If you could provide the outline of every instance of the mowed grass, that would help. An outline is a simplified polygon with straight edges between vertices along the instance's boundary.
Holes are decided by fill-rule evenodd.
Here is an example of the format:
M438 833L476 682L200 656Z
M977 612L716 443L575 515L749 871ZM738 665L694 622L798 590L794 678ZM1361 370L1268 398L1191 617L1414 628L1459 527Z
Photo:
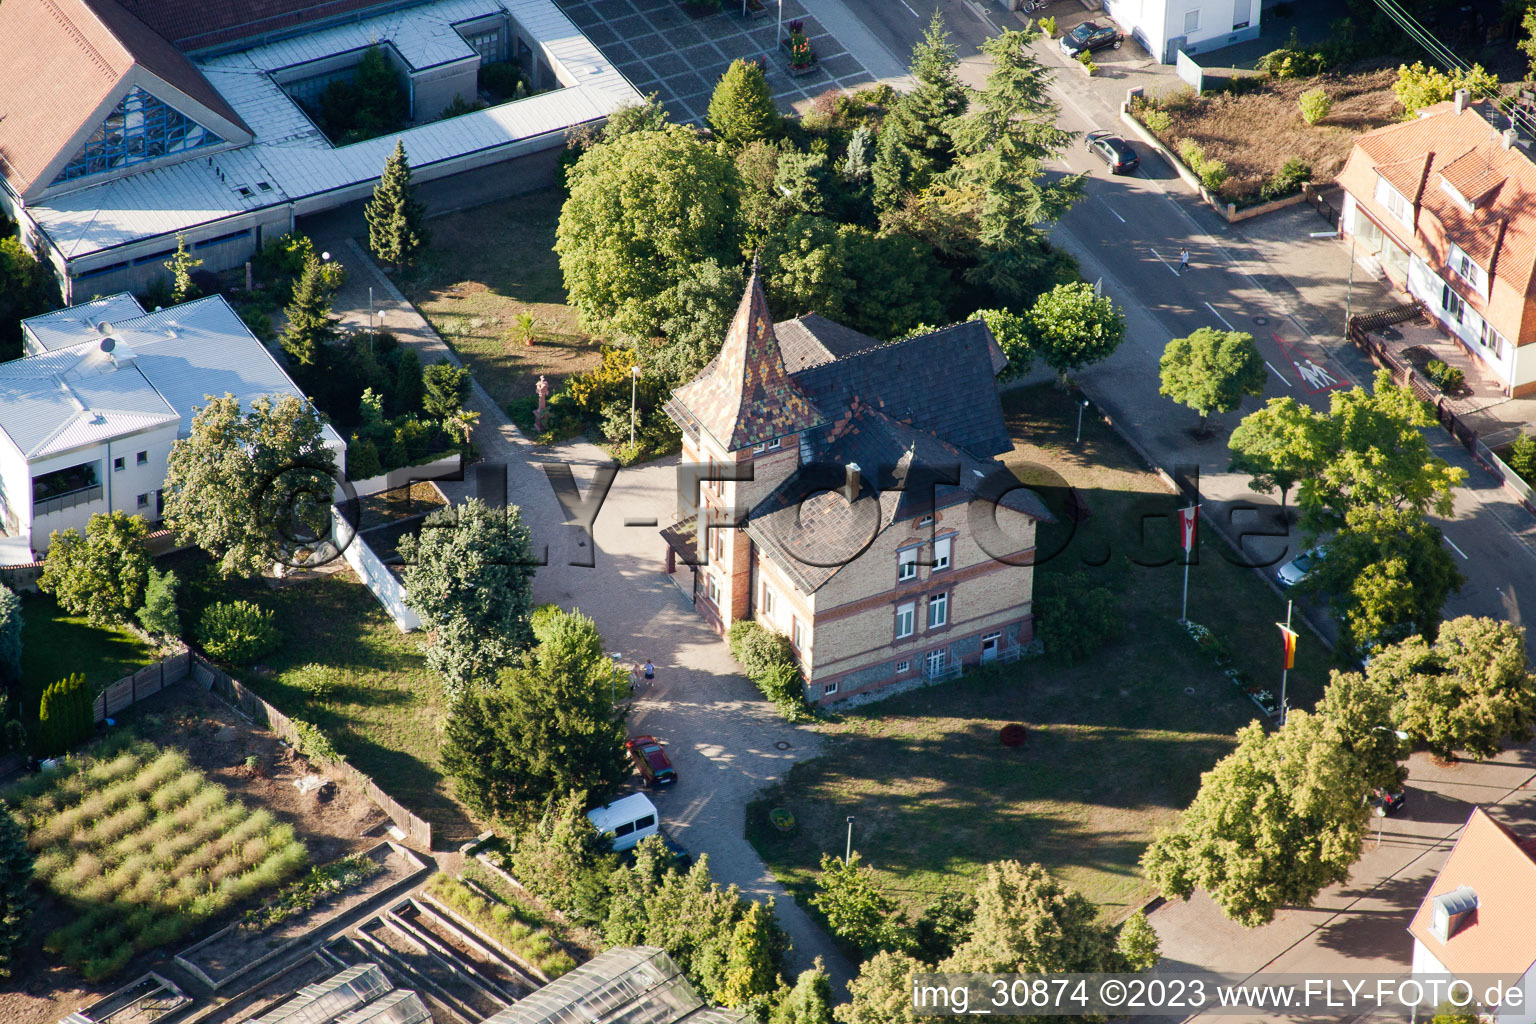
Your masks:
M307 853L289 825L281 824L266 810L251 811L193 768L179 751L160 751L143 742L118 741L92 757L70 759L60 770L37 775L6 794L27 831L27 845L36 857L35 881L71 909L74 920L44 937L42 946L94 982L117 973L138 953L172 943L239 904L280 885L307 864Z
M1390 88L1397 78L1395 68L1348 75L1327 75L1303 79L1267 79L1262 89L1240 95L1216 91L1168 108L1172 127L1157 136L1177 153L1179 140L1190 137L1201 145L1207 158L1225 161L1230 176L1219 192L1229 197L1256 195L1264 180L1295 156L1312 165L1312 182L1330 182L1342 168L1358 134L1398 121L1403 109ZM1328 115L1315 125L1308 125L1300 114L1299 95L1312 88L1323 88L1335 102Z
M84 674L90 687L100 689L152 662L155 654L136 635L125 629L91 625L84 616L72 616L65 613L50 595L21 594L24 619L21 698L27 719L35 718L42 693L49 685L75 672Z
M430 220L431 245L417 272L399 281L403 291L468 366L499 406L517 398L532 398L539 375L546 375L557 393L567 375L589 369L599 361L600 345L580 329L576 310L568 305L558 258L552 249L564 192L552 187ZM537 343L532 348L506 337L518 314L527 312L539 322Z
M1070 481L1092 514L1074 528L1065 515L1065 488L1041 487L1059 522L1042 528L1037 539L1043 562L1036 572L1036 593L1058 573L1082 572L1118 594L1125 627L1097 656L1072 667L1046 656L989 669L849 712L819 726L829 741L822 757L794 766L779 789L750 805L747 834L779 878L807 905L823 853L843 854L847 816L854 816L854 846L879 873L883 886L915 916L940 894L964 889L983 864L1002 859L1039 862L1099 905L1104 918L1118 920L1153 896L1137 862L1156 829L1171 822L1197 791L1200 775L1232 748L1235 730L1260 714L1178 625L1181 565L1147 566L1175 555L1175 499L1105 424L1085 419L1081 446L1073 443L1074 399L1049 385L1010 394L1006 403L1017 448L1006 460L1021 477ZM1190 617L1206 624L1233 650L1238 668L1278 690L1278 629L1285 603L1251 572L1221 557L1222 541L1207 532L1190 578ZM1293 705L1311 702L1327 675L1327 653L1304 631L1297 669L1291 673ZM1010 721L1025 724L1030 738L1019 748L1002 747L997 731ZM766 820L773 806L786 806L797 818L794 833L781 836Z
M446 842L471 838L478 831L455 799L439 762L445 706L442 687L418 650L419 634L405 635L350 570L274 589L261 580L218 580L204 555L190 551L177 556L173 566L186 582L181 597L183 623L193 635L201 610L213 601L245 599L271 610L282 639L276 651L253 667L231 666L231 673L287 715L318 726L352 765L374 779L388 794L428 821Z

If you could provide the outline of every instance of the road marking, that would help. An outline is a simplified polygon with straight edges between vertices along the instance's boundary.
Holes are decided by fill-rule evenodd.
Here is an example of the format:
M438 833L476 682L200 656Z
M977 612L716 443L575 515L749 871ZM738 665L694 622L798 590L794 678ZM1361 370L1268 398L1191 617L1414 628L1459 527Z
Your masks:
M906 3L906 0L899 0L902 4L913 16L921 21L921 17L916 10Z
M1442 537L1448 545L1449 545L1465 560L1469 560L1467 555L1448 537L1442 533Z
M1235 329L1215 308L1212 304L1207 301L1204 303L1211 311L1226 327L1230 331L1235 331Z
M1163 264L1168 269L1177 277L1181 276L1178 270L1176 269L1154 249L1150 249L1153 253Z
M1292 387L1291 383L1271 364L1266 359L1265 365L1281 379L1285 383L1287 387Z
M1119 214L1113 207L1111 207L1106 203L1106 207L1122 224L1127 223L1124 217Z

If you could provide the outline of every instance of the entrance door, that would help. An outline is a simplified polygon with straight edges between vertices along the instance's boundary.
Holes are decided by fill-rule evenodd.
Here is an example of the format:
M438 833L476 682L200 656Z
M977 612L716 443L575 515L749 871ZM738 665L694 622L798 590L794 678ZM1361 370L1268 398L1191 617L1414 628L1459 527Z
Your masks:
M984 636L981 641L981 663L985 664L996 659L1002 633L992 633Z

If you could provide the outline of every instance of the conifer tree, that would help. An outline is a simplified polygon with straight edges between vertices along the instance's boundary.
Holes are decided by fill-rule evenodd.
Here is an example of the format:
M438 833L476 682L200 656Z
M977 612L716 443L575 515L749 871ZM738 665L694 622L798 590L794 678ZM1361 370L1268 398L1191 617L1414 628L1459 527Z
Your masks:
M398 140L395 149L386 162L380 182L375 188L372 199L365 208L365 215L369 228L369 246L374 256L396 266L412 266L428 238L424 225L425 206L413 197L410 168L402 142Z
M177 234L177 249L172 259L162 264L173 273L172 301L177 304L199 297L200 291L191 279L191 271L203 264L203 260L193 258L187 248L184 235Z
M913 48L910 68L917 83L913 90L901 96L891 109L881 129L876 161L873 168L876 206L883 211L899 206L903 193L921 191L935 175L951 167L956 153L950 132L955 122L968 108L968 95L958 76L958 60L954 46L950 44L941 14L936 9L924 37Z
M34 863L33 855L27 847L23 828L4 805L0 805L0 977L10 977L17 955L26 948L27 927L34 905L34 898L30 890Z
M286 310L288 322L281 337L281 343L285 352L301 367L312 368L321 362L325 345L339 337L335 318L331 315L330 288L326 281L319 259L311 254L306 261L299 279L294 285L293 298Z
M164 636L177 636L180 632L180 622L176 601L177 577L173 571L160 572L150 568L144 595L144 603L137 614L142 625L150 632Z
M734 149L765 138L777 127L779 117L761 65L754 61L739 59L732 63L721 78L712 95L707 112L707 119L716 136Z
M19 683L21 675L22 635L23 619L20 597L12 590L0 583L0 693Z

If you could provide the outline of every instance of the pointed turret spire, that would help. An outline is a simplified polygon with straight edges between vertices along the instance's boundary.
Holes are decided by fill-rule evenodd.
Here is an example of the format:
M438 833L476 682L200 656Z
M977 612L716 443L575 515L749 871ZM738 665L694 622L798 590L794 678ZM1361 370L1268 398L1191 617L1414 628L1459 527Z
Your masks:
M746 289L718 356L695 380L676 390L675 397L728 452L819 426L825 420L786 371L762 285L758 262L755 256Z

